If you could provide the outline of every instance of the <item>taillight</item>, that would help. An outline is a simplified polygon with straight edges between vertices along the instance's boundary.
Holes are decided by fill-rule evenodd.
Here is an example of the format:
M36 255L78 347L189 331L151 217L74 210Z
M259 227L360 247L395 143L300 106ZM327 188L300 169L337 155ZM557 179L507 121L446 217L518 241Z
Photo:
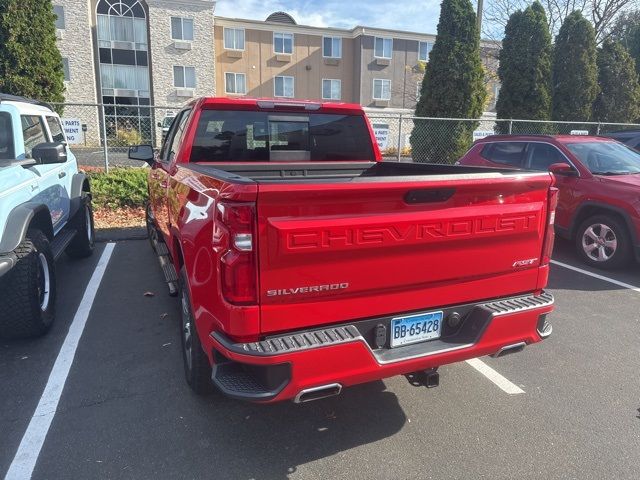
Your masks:
M255 204L244 203L219 202L216 207L216 213L213 239L214 247L220 255L221 285L223 295L228 302L237 305L257 304L257 282L255 240Z
M558 200L558 188L554 187L551 187L548 196L548 212L546 232L543 248L541 265L547 265L550 263L554 245L555 234L554 227L555 217Z

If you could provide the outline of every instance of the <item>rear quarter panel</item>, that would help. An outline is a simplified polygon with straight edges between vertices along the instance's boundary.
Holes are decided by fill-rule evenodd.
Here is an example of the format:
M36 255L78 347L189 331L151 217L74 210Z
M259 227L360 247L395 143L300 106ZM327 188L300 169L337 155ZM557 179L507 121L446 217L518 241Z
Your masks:
M221 200L252 202L256 200L258 188L254 185L244 185L229 183L211 176L201 174L187 166L178 164L169 180L167 196L170 224L169 247L178 270L184 265L187 274L192 305L198 331L202 339L213 330L220 330L232 336L240 337L247 332L259 332L259 306L237 307L226 302L221 293L220 278L220 259L213 247L214 217L217 202Z

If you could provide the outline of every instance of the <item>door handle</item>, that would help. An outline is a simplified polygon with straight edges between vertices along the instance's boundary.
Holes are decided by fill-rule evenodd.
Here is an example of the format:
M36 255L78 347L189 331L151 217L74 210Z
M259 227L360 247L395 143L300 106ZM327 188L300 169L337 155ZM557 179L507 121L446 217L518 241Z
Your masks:
M59 179L60 177L60 179L65 177L67 175L66 172L62 171L63 172L59 172L58 177Z

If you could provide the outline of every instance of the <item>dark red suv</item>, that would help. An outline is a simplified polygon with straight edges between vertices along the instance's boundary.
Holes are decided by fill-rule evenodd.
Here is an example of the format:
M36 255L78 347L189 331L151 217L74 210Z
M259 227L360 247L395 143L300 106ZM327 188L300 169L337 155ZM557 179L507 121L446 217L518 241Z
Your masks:
M525 170L547 170L552 164L567 163L571 168L555 170L559 192L559 200L555 222L556 232L561 236L574 241L579 254L587 264L602 268L614 268L626 265L632 259L640 260L640 153L610 138L564 135L551 136L531 135L498 135L487 137L476 142L458 163L462 165L470 165L517 168Z

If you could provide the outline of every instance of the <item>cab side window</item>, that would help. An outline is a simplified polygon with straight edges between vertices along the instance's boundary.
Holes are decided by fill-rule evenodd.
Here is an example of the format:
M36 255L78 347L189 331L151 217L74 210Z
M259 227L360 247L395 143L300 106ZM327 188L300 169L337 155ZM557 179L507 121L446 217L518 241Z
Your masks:
M31 158L33 148L39 144L47 142L47 138L42 118L38 116L21 116L21 121L24 141L25 157L27 158Z
M46 116L47 124L48 124L52 139L50 140L53 142L64 142L66 141L64 133L59 119L55 117L51 116Z
M183 135L189 115L190 110L186 110L179 113L173 122L162 148L160 155L161 162L166 163L171 163L175 157Z
M549 166L555 163L567 163L566 161L558 149L552 145L541 143L531 143L529 147L530 154L529 155L529 169L544 171L548 170Z
M524 154L526 147L526 142L497 142L487 144L483 149L481 153L482 157L492 162L503 165L519 168L523 168L524 158Z

